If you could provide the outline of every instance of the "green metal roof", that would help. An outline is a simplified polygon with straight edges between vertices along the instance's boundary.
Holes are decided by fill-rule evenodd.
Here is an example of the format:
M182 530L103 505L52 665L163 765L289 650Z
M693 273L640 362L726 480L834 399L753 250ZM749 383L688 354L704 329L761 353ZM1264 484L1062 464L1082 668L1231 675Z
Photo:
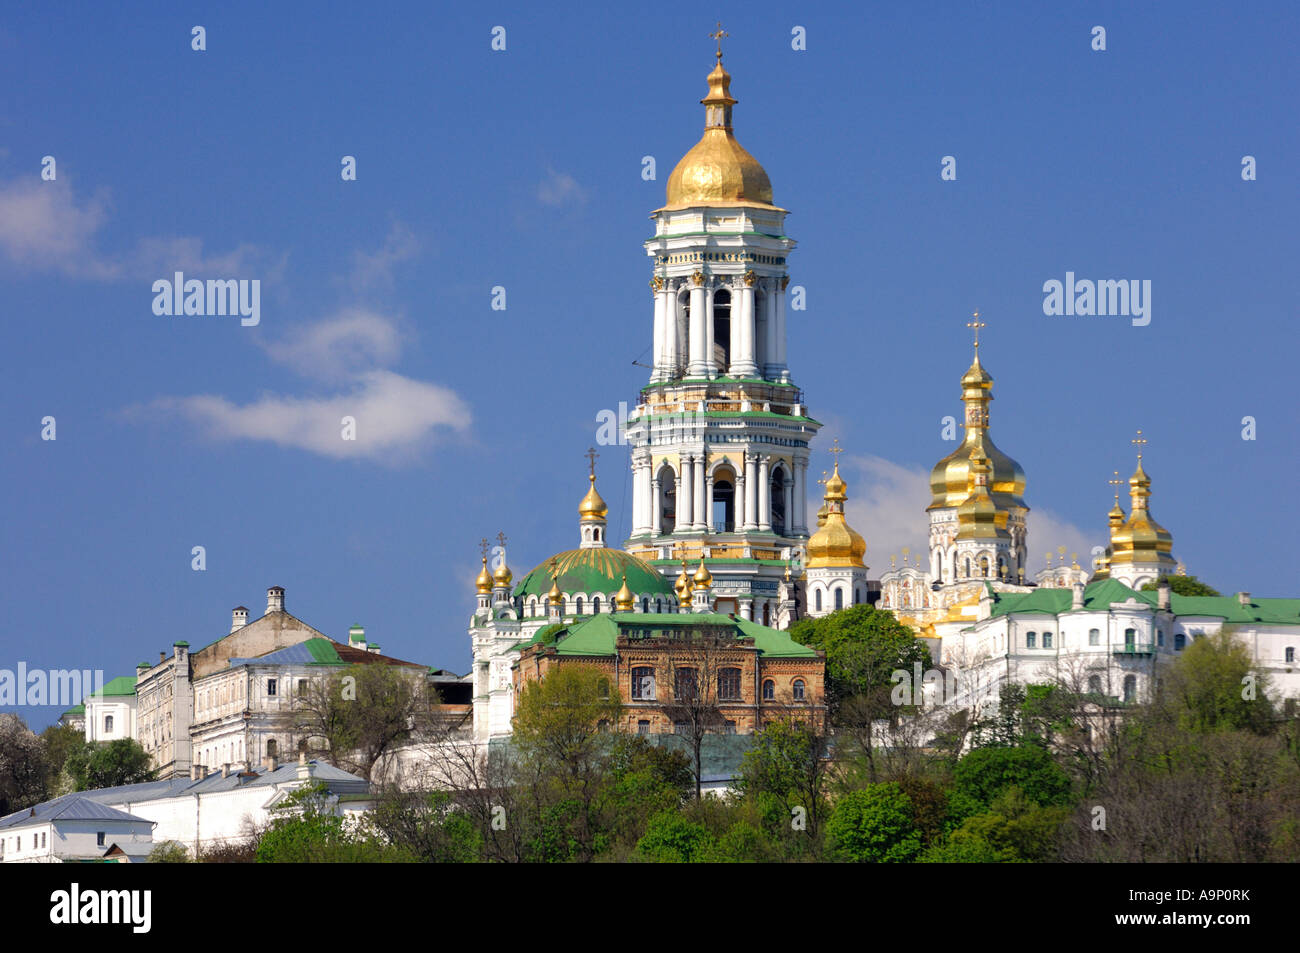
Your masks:
M135 694L137 680L135 676L120 676L106 683L100 691L91 693L91 697L112 697L131 696Z
M1264 598L1252 600L1249 606L1242 606L1236 596L1182 596L1171 592L1170 608L1175 616L1200 616L1218 618L1230 623L1256 623L1300 625L1300 599ZM1040 587L1029 593L994 592L994 604L990 614L995 617L1014 613L1057 615L1071 610L1073 595L1071 588ZM1103 610L1132 599L1151 607L1158 605L1158 591L1136 591L1112 578L1087 584L1084 593L1084 610Z
M520 649L539 644L553 644L558 656L611 657L615 652L615 642L620 635L631 636L642 634L652 637L697 626L724 627L732 630L734 635L753 637L756 650L762 655L770 658L783 657L810 658L818 656L814 649L796 642L785 632L770 628L752 621L715 613L684 614L676 613L636 613L596 614L569 624L544 626L532 639L515 647Z
M583 593L609 595L620 590L625 572L629 589L636 595L672 595L672 586L647 562L620 549L598 548L570 550L556 555L559 588L566 594ZM553 584L549 559L534 568L519 581L514 590L514 596L546 595Z

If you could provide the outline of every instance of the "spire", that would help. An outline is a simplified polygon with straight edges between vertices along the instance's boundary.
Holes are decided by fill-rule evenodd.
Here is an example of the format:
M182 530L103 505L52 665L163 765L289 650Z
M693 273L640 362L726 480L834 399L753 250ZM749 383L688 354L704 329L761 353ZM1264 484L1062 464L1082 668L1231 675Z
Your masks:
M1112 566L1124 565L1158 566L1161 572L1171 570L1177 565L1172 556L1172 535L1154 519L1149 510L1151 481L1142 464L1143 447L1148 442L1140 428L1131 442L1137 449L1137 465L1129 481L1131 510L1127 520L1117 529L1112 531Z
M605 537L608 508L605 502L596 489L594 467L595 460L599 455L593 448L589 448L587 455L589 463L589 488L579 505L580 523L580 547L585 549L594 548L605 548Z

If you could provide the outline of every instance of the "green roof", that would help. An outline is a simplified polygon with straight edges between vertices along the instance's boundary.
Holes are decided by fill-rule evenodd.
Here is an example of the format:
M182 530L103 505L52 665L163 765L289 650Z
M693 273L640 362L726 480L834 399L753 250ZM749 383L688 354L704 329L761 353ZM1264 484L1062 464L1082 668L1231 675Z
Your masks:
M303 643L310 653L312 658L312 664L343 664L332 642L324 638L310 638Z
M1263 623L1300 625L1300 599L1269 598L1252 600L1248 607L1243 607L1236 596L1192 597L1171 593L1170 609L1177 616L1200 616L1220 618L1229 623ZM1057 615L1071 610L1073 595L1071 588L1040 587L1028 593L994 592L994 603L991 613L994 617L1012 613ZM1084 590L1084 610L1098 611L1126 602L1131 598L1152 608L1158 604L1158 593L1154 591L1137 591L1112 578L1089 583Z
M91 697L131 696L135 694L137 680L135 676L121 676L111 680L99 691L91 693Z
M810 658L818 656L814 649L796 642L785 632L770 628L752 621L715 613L684 614L674 613L637 613L596 614L568 624L544 626L528 641L514 647L520 649L539 644L554 645L557 654L563 656L601 657L614 655L616 639L621 635L632 637L636 635L656 636L701 625L729 628L735 636L753 637L755 647L762 656L772 658L781 657Z
M624 573L630 590L636 595L672 595L672 586L647 562L620 549L598 547L565 551L555 556L559 587L565 594L580 593L609 595L621 589ZM514 596L545 595L552 586L550 559L537 566L521 579L514 590Z
M61 717L72 715L85 715L85 708L84 704L78 704L65 711Z

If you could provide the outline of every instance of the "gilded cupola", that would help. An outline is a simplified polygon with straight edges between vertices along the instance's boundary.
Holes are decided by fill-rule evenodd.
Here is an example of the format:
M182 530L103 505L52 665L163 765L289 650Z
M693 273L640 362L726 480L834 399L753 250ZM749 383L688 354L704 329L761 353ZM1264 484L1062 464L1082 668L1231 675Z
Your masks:
M1174 569L1177 564L1172 555L1172 534L1158 523L1150 513L1149 505L1151 482L1143 467L1140 451L1136 469L1129 481L1131 502L1131 511L1127 519L1111 535L1111 565L1158 565L1163 569ZM1145 443L1139 430L1137 444Z
M850 527L845 518L844 508L847 497L845 480L838 474L838 458L832 474L826 481L824 501L825 519L807 543L808 568L831 567L863 567L866 548L865 539Z
M972 364L961 379L965 434L963 443L936 464L930 476L932 499L926 510L960 507L969 494L971 458L975 452L986 459L990 468L988 487L991 498L998 510L1029 512L1024 500L1025 474L1020 465L997 448L989 434L989 405L993 398L992 391L993 378L982 365L979 358L978 328L984 327L977 319L971 326L976 328L975 354Z
M622 585L615 595L615 609L619 612L632 612L635 602L635 597L628 585L625 573L622 579Z
M482 568L476 579L476 592L479 594L487 594L491 592L493 579L487 568L487 558L485 554L482 558Z
M979 447L974 447L969 456L967 497L958 508L957 518L958 524L957 540L984 540L1010 537L1007 528L1007 513L997 507L990 492L989 485L991 470L988 459L984 456Z
M719 49L715 66L708 76L708 95L701 102L706 108L706 126L700 141L683 156L667 180L665 209L670 210L699 206L748 206L773 207L772 187L766 172L756 159L737 142L732 129L732 108L738 101L731 96L729 86L731 77L722 64L722 55Z

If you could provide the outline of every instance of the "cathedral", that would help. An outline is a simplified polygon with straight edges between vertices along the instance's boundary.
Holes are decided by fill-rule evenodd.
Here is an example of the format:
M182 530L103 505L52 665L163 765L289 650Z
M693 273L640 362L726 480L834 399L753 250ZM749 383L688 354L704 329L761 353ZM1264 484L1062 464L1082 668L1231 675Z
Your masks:
M1083 688L1118 703L1143 700L1154 683L1156 664L1168 661L1191 640L1227 627L1249 640L1258 662L1279 678L1285 694L1299 695L1300 600L1177 596L1165 585L1141 591L1183 569L1172 554L1172 536L1152 515L1140 433L1127 514L1116 499L1107 517L1110 544L1082 569L1077 559L1030 574L1025 471L993 442L990 418L994 378L981 361L978 312L967 326L974 330L974 359L959 380L965 438L931 470L931 500L917 526L926 549L869 579L866 539L847 522L848 485L840 473L838 443L813 521L808 518L810 447L820 428L786 362L788 258L794 248L767 173L735 137L730 79L719 48L704 100L704 133L672 171L645 250L651 259L652 371L625 426L632 473L631 536L615 549L607 538L607 506L597 490L594 451L578 513L578 546L558 553L515 581L501 545L490 567L486 540L469 629L473 652L473 733L478 742L510 735L515 698L525 682L567 659L594 664L608 672L630 710L629 725L644 731L673 730L653 676L688 631L729 632L735 648L717 692L731 704L727 730L752 731L791 704L822 710L823 659L785 634L792 621L866 603L892 612L930 644L932 658L964 682L966 703L995 697L1000 683L1058 679L1065 662L1080 670Z

